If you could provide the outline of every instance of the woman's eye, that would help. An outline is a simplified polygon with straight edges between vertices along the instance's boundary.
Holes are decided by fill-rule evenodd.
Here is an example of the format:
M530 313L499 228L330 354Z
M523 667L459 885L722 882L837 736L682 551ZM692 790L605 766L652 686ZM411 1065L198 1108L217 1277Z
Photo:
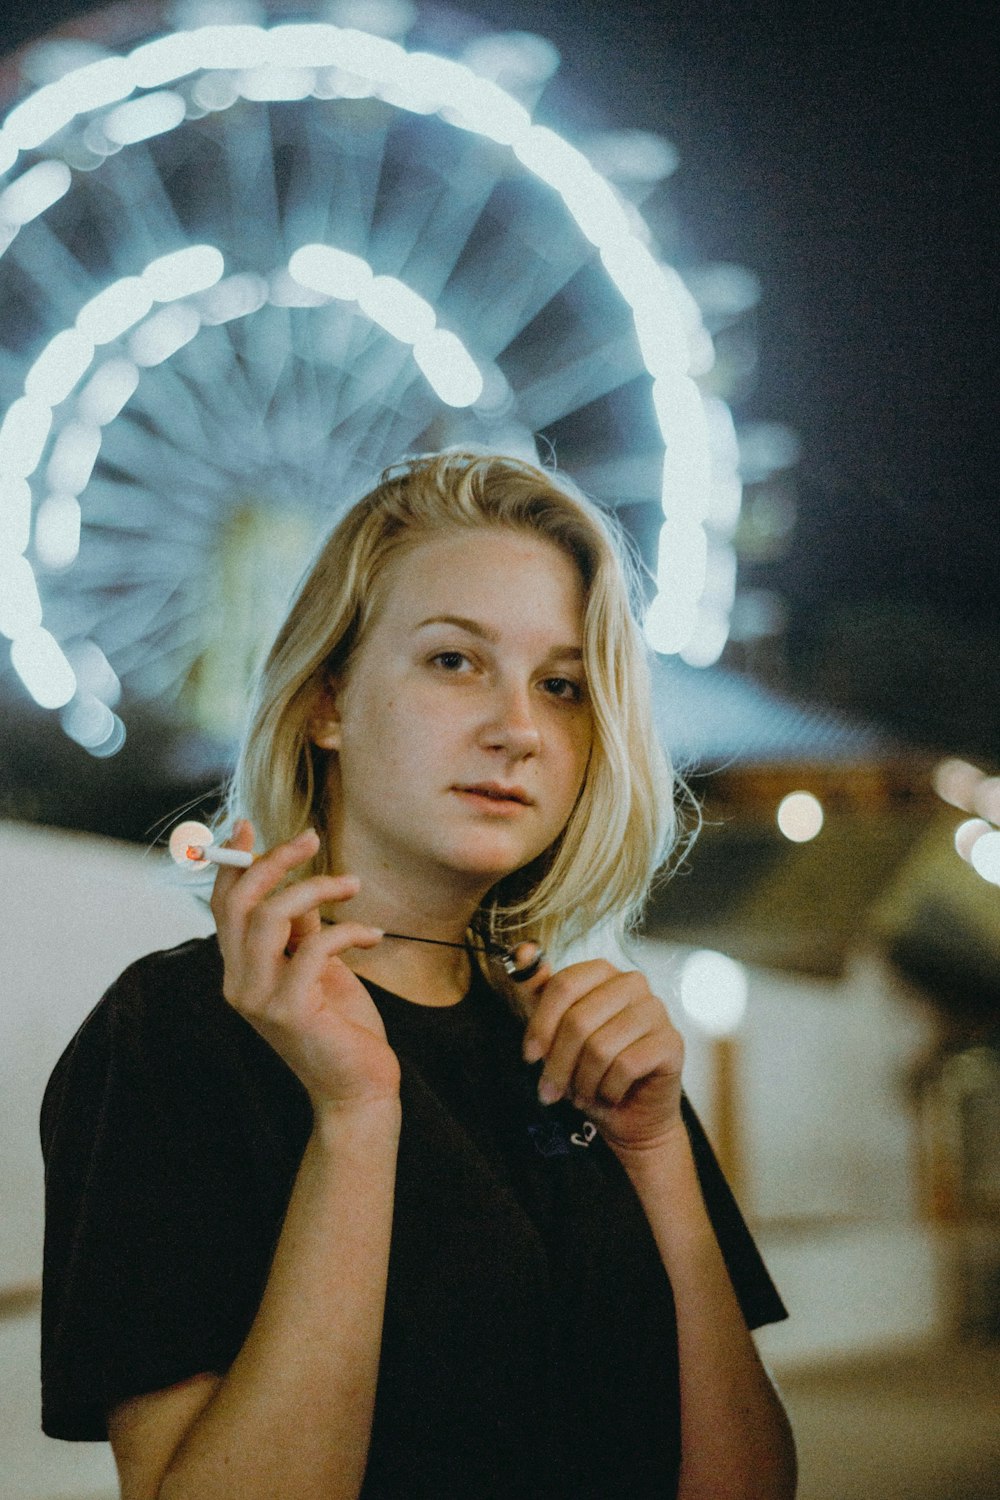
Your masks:
M447 671L454 671L463 663L467 662L468 658L462 653L458 651L445 651L437 653L431 660L434 664L441 664Z
M581 684L571 679L557 677L546 679L545 685L554 696L571 701L578 702L582 700L583 689Z

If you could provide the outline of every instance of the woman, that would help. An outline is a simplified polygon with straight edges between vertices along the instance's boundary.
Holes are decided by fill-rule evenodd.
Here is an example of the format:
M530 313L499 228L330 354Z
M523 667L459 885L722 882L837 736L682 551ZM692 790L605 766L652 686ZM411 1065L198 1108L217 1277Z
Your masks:
M633 920L672 836L671 781L651 731L647 669L622 566L600 513L540 471L510 459L452 452L398 466L332 532L269 655L231 795L233 847L266 849L249 870L219 869L211 902L218 935L139 961L112 987L59 1063L42 1106L48 1193L43 1339L44 1428L57 1437L111 1437L125 1499L520 1500L757 1496L783 1500L794 1493L794 1453L788 1425L747 1329L785 1314L680 1088L682 1042L641 973L600 961L538 961L596 925Z

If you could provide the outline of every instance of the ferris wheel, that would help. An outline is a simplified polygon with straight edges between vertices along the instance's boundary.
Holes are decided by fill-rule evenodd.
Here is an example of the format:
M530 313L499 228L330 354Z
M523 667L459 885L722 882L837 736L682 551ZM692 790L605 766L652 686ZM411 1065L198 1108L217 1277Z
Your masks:
M606 134L584 150L532 116L558 55L541 37L489 35L473 21L391 0L317 8L199 4L98 11L71 34L54 34L15 57L0 147L0 620L21 682L91 754L110 755L123 744L129 700L171 703L223 738L234 730L249 673L319 535L399 455L462 442L557 463L600 502L659 504L658 573L645 627L654 648L708 666L724 648L736 574L730 541L741 505L736 437L728 407L709 389L714 350L697 302L658 249L628 191L628 178L669 171L669 152L656 138Z

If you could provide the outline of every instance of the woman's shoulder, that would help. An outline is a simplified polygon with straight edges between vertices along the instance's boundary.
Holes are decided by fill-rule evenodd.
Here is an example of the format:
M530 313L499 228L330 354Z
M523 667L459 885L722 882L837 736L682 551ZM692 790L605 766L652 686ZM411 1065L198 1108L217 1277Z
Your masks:
M144 955L131 962L113 981L81 1023L59 1057L46 1088L43 1114L70 1077L153 1070L162 1073L194 1060L208 1046L217 1051L219 1041L239 1028L240 1019L225 1002L221 990L223 966L215 934Z

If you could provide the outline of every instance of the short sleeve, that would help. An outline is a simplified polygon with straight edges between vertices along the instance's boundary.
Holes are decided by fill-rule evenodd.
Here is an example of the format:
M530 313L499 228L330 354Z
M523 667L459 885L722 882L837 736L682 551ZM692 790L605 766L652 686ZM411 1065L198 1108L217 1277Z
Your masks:
M45 1091L41 1120L46 1206L42 1312L42 1426L48 1436L76 1439L104 1439L108 1407L122 1398L162 1388L204 1371L225 1372L245 1338L261 1296L287 1195L260 1181L259 1156L248 1150L248 1122L234 1065L242 1040L232 1026L248 1027L217 997L218 1022L205 1030L205 1008L219 984L214 965L160 962L156 954L127 970L84 1023L57 1065Z
M786 1319L788 1314L724 1175L702 1125L686 1096L682 1100L682 1113L688 1133L701 1188L709 1216L748 1328L753 1329Z

